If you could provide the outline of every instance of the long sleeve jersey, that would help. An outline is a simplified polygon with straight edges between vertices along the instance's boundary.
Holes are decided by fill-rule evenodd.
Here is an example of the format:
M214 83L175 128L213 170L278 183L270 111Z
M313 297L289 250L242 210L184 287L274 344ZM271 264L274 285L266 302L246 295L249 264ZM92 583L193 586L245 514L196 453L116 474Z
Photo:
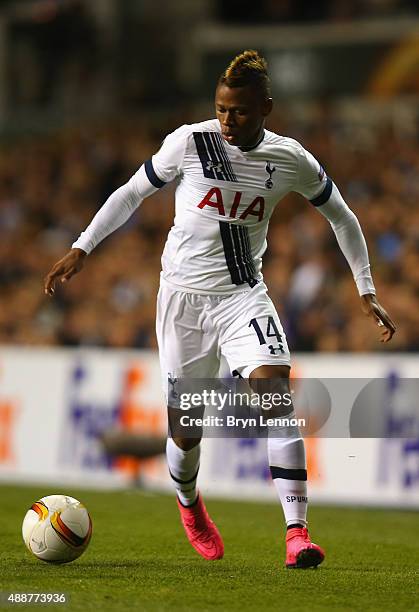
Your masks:
M357 218L345 203L336 186L316 159L295 140L264 129L263 139L254 149L245 151L223 140L218 120L212 119L204 122L182 126L167 136L158 152L140 167L130 180L111 195L73 246L90 253L97 244L126 221L145 198L168 183L177 179L174 222L168 236L162 257L162 280L180 290L204 294L229 294L239 291L246 291L256 283L262 281L262 257L267 247L266 237L270 218L274 209L281 199L290 192L297 192L309 200L329 221L336 235L338 243L350 266L360 294L375 293L365 240Z

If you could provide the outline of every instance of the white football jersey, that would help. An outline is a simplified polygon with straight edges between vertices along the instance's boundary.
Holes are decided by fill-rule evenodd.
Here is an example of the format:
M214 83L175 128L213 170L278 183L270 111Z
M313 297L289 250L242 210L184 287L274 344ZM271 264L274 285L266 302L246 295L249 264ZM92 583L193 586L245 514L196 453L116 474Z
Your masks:
M166 137L160 149L144 166L149 181L156 187L178 178L174 224L169 233L162 257L162 280L183 290L200 293L230 293L247 290L262 279L261 269L269 220L276 204L291 191L299 192L317 206L329 200L332 189L332 183L317 160L296 141L265 130L263 141L252 150L246 152L222 139L219 121L214 119L190 125L184 125Z
M150 160L146 161L127 183L111 194L89 225L72 246L89 253L107 236L127 221L143 200L170 181L177 179L175 220L168 237L162 258L162 282L182 291L203 294L227 294L246 291L262 280L261 265L266 246L268 223L275 205L290 191L298 192L308 199L330 223L342 252L349 263L360 295L376 293L371 275L367 247L357 218L344 201L338 189L314 157L295 140L264 130L262 141L250 151L244 151L223 140L218 120L214 119L200 123L182 126L167 137L161 148Z

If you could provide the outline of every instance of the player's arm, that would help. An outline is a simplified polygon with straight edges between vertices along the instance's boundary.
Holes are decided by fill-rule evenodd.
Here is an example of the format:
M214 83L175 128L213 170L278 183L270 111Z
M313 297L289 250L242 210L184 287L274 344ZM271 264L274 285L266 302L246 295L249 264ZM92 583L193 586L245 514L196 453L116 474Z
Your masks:
M115 191L111 195L97 213L89 225L72 246L71 250L61 259L56 262L44 280L44 290L47 295L54 295L56 282L66 282L83 268L84 262L88 254L104 239L127 221L145 198L151 195L179 174L185 146L185 126L181 127L166 138L161 148L151 159L144 163L128 182Z
M329 222L335 234L340 248L349 264L361 299L361 306L364 313L371 318L382 328L381 342L389 342L396 330L395 325L386 311L376 299L375 290L371 274L367 246L357 217L344 201L338 189L311 154L305 150L300 159L299 178L299 184L296 190L306 196L317 209Z
M329 199L323 204L317 207L318 211L327 218L335 234L341 250L350 265L361 299L361 307L365 314L373 319L382 328L381 341L388 342L396 331L395 325L386 311L376 299L375 290L371 274L367 247L365 239L357 217L345 202L336 186L332 182L332 190Z
M91 223L72 246L71 250L55 264L45 278L44 285L45 293L53 296L56 281L66 282L83 268L85 258L101 241L127 221L132 214L138 207L145 197L155 192L157 188L148 180L144 164L133 177L124 185L112 193L94 217Z

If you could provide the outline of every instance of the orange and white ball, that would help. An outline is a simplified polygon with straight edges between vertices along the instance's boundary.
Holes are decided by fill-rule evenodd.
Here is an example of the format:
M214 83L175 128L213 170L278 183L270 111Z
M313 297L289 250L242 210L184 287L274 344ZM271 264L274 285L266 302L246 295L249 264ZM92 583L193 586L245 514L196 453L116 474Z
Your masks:
M33 504L26 514L22 526L22 535L27 548L40 560L53 563L66 563L77 559L86 549L90 541L92 530L92 523L87 509L75 498L64 495L51 495L42 498Z

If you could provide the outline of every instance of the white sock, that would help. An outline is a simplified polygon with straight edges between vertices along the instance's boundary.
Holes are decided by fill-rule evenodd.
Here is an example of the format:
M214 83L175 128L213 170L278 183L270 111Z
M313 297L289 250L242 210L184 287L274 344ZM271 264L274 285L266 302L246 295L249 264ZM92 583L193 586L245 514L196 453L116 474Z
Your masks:
M193 504L197 497L196 481L198 476L200 455L200 446L199 444L191 449L186 451L177 446L171 437L167 438L166 454L169 471L171 477L179 499L184 506L188 506Z
M307 492L307 476L304 443L298 432L294 432L295 437L268 437L268 455L271 475L282 506L287 526L298 523L306 527L307 523L307 507L308 503ZM269 436L275 435L275 432L269 432ZM282 431L276 433L284 435Z

